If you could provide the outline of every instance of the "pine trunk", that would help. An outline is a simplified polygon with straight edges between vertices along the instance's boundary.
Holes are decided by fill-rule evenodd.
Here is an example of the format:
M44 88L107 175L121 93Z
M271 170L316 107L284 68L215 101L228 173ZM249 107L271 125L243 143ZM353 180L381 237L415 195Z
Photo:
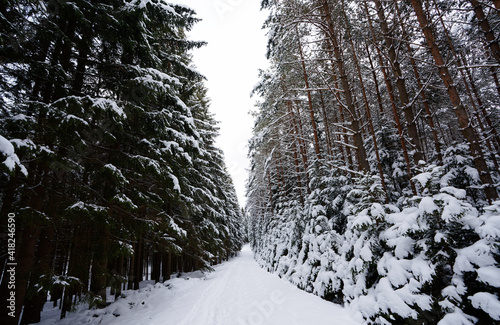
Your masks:
M380 114L384 116L384 110L383 106L382 99L380 92L379 84L372 58L369 50L368 43L365 43L366 53L367 51L367 56L370 66L372 74L373 82L374 82L377 100L378 105Z
M344 62L337 39L337 35L335 31L333 21L327 0L323 0L323 10L330 34L329 38L332 43L335 57L340 77L348 112L351 119L351 127L354 134L354 145L356 149L356 154L358 165L358 169L361 171L369 172L369 166L361 132L358 118L356 114L356 110L353 99L347 74L344 66Z
M432 26L427 19L420 0L411 0L411 3L417 16L420 26L422 29L440 76L447 89L450 100L454 108L462 134L468 143L474 159L475 166L485 187L485 192L489 200L498 199L498 194L496 190L493 186L493 182L485 161L479 144L479 140L470 123L470 121L464 106L463 105L453 79L445 63L440 50L436 43Z
M296 115L294 112L294 106L292 102L291 106L292 114L292 118L296 126L296 130L297 140L298 141L301 154L302 161L304 168L306 180L306 185L307 193L310 194L309 179L308 171L309 167L308 157L305 143L304 142L304 134L302 126L302 124L300 116L300 111L298 111Z
M292 130L293 135L292 144L292 148L293 152L295 169L296 173L300 202L303 203L304 199L302 193L302 187L301 174L298 155L299 155L299 151L297 147L297 140L299 136L298 134L298 130L295 119L292 105L291 101L288 101L287 104L288 111L291 116Z
M302 65L304 79L308 101L308 105L311 125L313 130L314 142L314 146L317 159L320 161L321 159L319 140L317 128L315 119L313 106L310 88L309 84L309 80L306 68L302 47L300 40L299 41L299 49L301 61L301 67Z
M483 135L486 144L489 150L492 155L493 160L496 166L498 165L494 156L489 137L487 135L487 131L481 118L478 106L482 107L482 101L480 97L477 92L478 91L474 92L475 86L472 77L467 78L467 74L470 74L469 70L466 66L465 56L461 53L461 55L458 54L453 43L441 14L439 7L436 1L437 0L433 0L434 5L436 10L439 14L439 19L443 28L448 41L449 46L456 60L458 65L463 66L463 69L459 69L460 74L468 96L471 104L474 111L474 116L479 126L480 130L480 135ZM485 115L487 118L488 116L486 113ZM483 111L484 113L484 106ZM467 112L467 106L466 109Z
M365 106L369 127L369 131L372 137L373 145L378 167L381 184L385 193L388 193L386 185L382 166L376 137L374 129L373 122L370 109L363 78L355 48L348 23L348 18L344 10L345 6L344 0L342 0L342 4L343 8L342 12L347 25L346 24L346 29L348 38L352 51L353 59L356 69Z
M388 52L391 63L390 65L393 69L395 76L399 97L405 117L408 129L408 134L410 138L410 142L413 147L414 153L413 157L416 165L421 160L423 156L420 142L420 138L417 130L415 117L413 112L413 108L410 102L405 82L404 76L402 72L396 51L396 45L393 40L394 38L388 26L384 11L384 9L380 0L374 0L385 42L385 46Z
M409 39L404 26L400 12L399 7L397 3L395 3L397 13L406 47L412 68L417 82L418 88L426 114L428 124L431 129L432 136L438 160L441 164L443 161L443 159L441 151L441 147L434 122L424 86L422 83L421 77L414 57L413 56L413 51L410 46L409 42L405 42Z
M323 122L326 135L327 153L330 159L333 155L332 144L332 139L330 131L330 126L328 116L326 112L326 106L324 101L324 97L322 91L320 90L319 92L321 103Z
M401 144L401 146L406 164L407 173L409 178L409 182L414 195L417 195L416 187L412 180L412 175L411 164L406 144L404 137L403 130L396 105L396 101L394 97L394 92L393 88L392 83L386 70L384 66L382 55L380 52L379 48L375 45L377 51L380 68L383 74L390 100L397 129ZM366 6L364 8L368 18L369 26L374 44L378 44L377 41L370 16L366 4L363 4Z
M487 41L487 45L490 50L491 55L500 65L500 46L496 37L493 31L490 26L482 7L479 1L475 0L469 0L472 5L474 9L475 14L479 22L481 28Z

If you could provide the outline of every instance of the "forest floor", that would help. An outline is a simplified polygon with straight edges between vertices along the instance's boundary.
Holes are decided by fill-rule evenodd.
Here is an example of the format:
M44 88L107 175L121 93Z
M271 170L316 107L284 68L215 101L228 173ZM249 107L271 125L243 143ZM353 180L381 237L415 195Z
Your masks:
M298 289L292 284L260 268L254 259L248 244L238 256L224 263L214 267L215 271L207 274L195 272L154 285L145 283L140 290L124 291L124 296L103 309L89 310L82 306L74 313L69 314L65 319L58 321L58 309L49 309L43 312L41 325L54 324L97 324L142 325L160 324L165 325L315 325L358 325L363 322L360 314L324 300Z

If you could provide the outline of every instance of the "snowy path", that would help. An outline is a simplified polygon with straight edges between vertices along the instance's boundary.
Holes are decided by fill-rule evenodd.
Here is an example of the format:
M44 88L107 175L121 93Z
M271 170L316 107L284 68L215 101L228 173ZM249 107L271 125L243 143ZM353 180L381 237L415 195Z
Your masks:
M126 299L119 300L102 311L87 311L79 316L73 315L61 323L73 324L77 323L133 325L159 324L166 325L309 325L352 325L361 324L360 316L351 317L348 310L300 290L289 283L261 269L254 260L249 247L245 246L239 256L225 263L215 267L215 272L210 273L206 278L174 279L168 281L168 288L161 284L142 289L129 295ZM48 322L43 324L54 324Z

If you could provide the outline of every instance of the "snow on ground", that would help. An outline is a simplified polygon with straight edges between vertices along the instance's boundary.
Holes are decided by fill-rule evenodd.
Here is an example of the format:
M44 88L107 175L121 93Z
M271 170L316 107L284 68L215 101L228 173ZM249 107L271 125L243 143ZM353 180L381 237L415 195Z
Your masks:
M166 325L334 325L358 325L363 323L360 314L326 301L318 297L300 290L291 284L260 268L253 258L253 254L247 244L243 249L239 256L214 268L215 272L206 275L196 272L169 280L161 284L149 285L137 291L126 291L127 297L119 299L104 309L98 310L84 310L68 315L66 319L57 322L56 310L45 311L40 325L56 324L61 325L92 324L141 325L161 324Z

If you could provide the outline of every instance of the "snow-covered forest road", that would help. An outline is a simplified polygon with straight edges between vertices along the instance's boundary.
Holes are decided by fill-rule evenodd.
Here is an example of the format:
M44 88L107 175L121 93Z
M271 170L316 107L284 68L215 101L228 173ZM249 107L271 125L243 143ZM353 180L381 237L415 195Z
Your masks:
M352 313L346 309L300 290L293 285L260 268L253 258L253 254L248 246L245 246L239 256L215 267L215 271L205 276L195 272L189 277L171 279L164 284L150 285L138 291L129 291L126 298L120 299L103 310L83 311L69 316L57 324L92 324L149 325L157 324L168 325L307 325L350 325L361 324L361 316ZM55 324L47 319L41 324Z

